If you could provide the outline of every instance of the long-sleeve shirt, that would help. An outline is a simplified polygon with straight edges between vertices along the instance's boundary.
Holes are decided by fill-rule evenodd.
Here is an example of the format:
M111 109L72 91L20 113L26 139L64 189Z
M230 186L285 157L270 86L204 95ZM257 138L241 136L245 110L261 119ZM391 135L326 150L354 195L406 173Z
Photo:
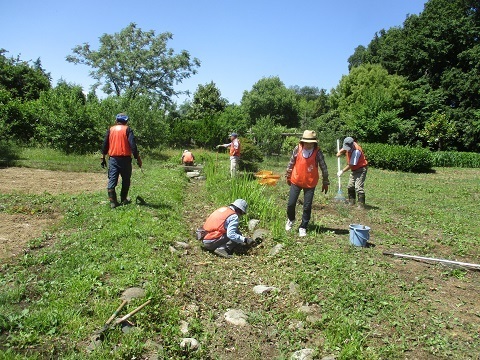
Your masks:
M244 243L245 241L245 237L240 233L239 228L239 224L240 220L238 215L237 214L233 214L227 218L225 222L225 226L227 231L226 236L231 240L238 243Z
M328 172L327 166L325 161L324 156L322 151L318 150L316 157L316 162L318 165L321 171L322 175L322 184L325 185L329 185ZM298 148L298 144L294 149L291 156L290 160L287 166L287 173L290 173L292 171L297 159L299 147Z

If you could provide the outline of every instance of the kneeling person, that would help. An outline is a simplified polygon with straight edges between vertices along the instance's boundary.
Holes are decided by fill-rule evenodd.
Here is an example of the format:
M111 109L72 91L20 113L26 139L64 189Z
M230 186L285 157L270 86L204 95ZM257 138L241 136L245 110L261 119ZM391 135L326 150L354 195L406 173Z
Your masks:
M222 257L230 258L235 248L240 245L251 245L254 241L251 239L243 236L239 230L239 218L246 213L248 204L242 199L238 199L228 206L222 207L216 210L208 217L203 226L204 229L207 233L203 239L203 246L208 250Z

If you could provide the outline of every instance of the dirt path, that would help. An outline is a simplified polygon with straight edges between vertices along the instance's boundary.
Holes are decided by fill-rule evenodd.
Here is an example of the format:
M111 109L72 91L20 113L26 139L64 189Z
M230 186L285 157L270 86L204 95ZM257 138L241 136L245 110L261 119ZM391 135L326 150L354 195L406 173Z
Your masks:
M104 173L85 173L53 171L25 168L13 168L0 168L0 194L36 195L47 194L71 194L98 191L106 186L106 178ZM10 258L24 252L28 247L28 242L41 236L50 227L60 220L62 215L52 208L49 212L33 213L24 208L16 209L16 213L1 213L3 205L0 199L0 260Z

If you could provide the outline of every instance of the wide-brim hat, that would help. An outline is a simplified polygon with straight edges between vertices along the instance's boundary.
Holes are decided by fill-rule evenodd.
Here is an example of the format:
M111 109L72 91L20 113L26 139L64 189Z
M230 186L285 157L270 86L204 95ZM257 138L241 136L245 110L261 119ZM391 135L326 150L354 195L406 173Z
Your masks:
M310 143L315 143L319 142L317 140L316 132L312 130L305 130L302 137L301 142Z
M353 148L354 139L351 137L346 137L343 142L343 149L349 151Z

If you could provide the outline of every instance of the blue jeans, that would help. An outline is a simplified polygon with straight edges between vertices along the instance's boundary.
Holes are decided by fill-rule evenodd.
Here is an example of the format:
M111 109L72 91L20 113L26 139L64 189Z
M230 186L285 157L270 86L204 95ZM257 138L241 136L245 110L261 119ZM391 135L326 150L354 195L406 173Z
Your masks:
M122 188L121 192L122 196L126 198L130 186L132 170L132 157L110 157L109 160L108 178L108 182L107 189L115 189L118 183L119 176L123 177L122 178Z
M287 215L288 219L292 221L295 220L295 214L296 204L301 191L303 190L304 194L304 198L302 220L299 228L305 228L306 230L311 217L312 204L314 196L315 188L302 188L291 183L290 188L289 197L287 207Z

